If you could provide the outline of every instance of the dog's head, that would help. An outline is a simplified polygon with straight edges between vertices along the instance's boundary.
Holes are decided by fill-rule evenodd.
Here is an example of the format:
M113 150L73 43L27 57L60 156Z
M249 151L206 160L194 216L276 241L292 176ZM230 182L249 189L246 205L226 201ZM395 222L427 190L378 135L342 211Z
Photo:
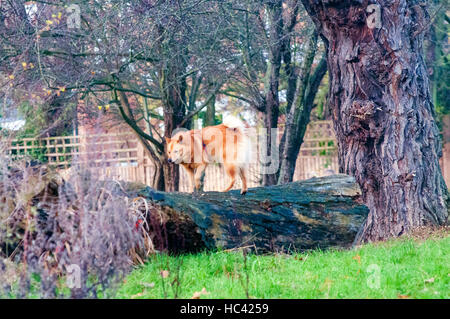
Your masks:
M169 163L173 163L177 164L184 163L188 163L190 160L189 147L186 142L186 139L183 132L176 133L172 138L165 137L167 146L166 150L167 152L167 156Z

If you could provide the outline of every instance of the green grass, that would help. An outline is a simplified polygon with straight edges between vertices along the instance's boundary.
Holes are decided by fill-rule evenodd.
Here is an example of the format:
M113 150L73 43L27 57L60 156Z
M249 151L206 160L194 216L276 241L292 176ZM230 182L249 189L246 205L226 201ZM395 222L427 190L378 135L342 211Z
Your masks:
M118 298L173 298L175 294L175 287L178 265L179 271L180 292L178 298L190 298L205 287L207 294L202 294L200 298L246 298L246 279L248 274L248 293L251 298L450 298L450 271L449 267L450 237L442 238L436 238L424 240L400 239L382 243L365 245L357 249L342 251L315 251L299 254L247 255L247 271L245 271L244 258L241 252L208 252L177 257L170 257L166 255L158 255L149 259L148 263L135 269L126 279L118 291ZM160 274L162 270L169 270L169 276L163 279Z

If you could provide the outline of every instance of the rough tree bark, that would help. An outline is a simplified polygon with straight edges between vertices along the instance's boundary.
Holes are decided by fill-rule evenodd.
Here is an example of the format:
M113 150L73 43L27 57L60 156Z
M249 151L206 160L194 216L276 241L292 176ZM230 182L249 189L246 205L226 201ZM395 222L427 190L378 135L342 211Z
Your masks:
M136 195L146 199L150 212L147 216L147 224L151 225L149 231L156 249L166 249L173 252L220 248L231 249L250 246L260 252L274 252L333 247L348 247L352 245L355 236L368 214L368 208L362 204L361 192L353 177L345 175L330 176L276 186L252 188L244 197L238 191L197 193L198 194L157 192L148 187L127 191L134 199Z
M429 21L425 3L417 0L382 0L378 1L358 0L302 0L327 47L328 68L330 77L329 102L332 109L334 125L338 140L340 171L354 176L361 187L365 203L370 209L370 213L357 238L357 242L385 239L392 236L398 236L418 226L444 224L448 223L448 213L446 205L448 193L438 162L441 148L429 91L429 84L422 54L423 35Z

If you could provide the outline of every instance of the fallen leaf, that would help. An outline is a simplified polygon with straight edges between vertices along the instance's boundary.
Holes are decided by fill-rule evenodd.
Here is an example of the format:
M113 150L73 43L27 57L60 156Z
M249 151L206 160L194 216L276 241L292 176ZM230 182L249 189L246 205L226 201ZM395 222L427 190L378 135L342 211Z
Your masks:
M143 282L142 284L141 282L141 285L147 288L153 288L155 287L155 283L154 282L150 283Z
M404 295L398 294L398 298L401 299L408 299L411 298L407 295Z
M143 292L136 294L131 296L132 299L143 296Z
M193 297L192 295L191 299L200 299L202 295L206 295L210 293L208 292L207 292L205 287L204 286L202 290L198 292L194 292Z
M160 275L163 277L161 278L165 278L169 277L169 271L167 270L162 270L160 273Z
M435 279L433 276L432 278L427 279L426 278L425 283L432 283L436 280Z
M361 263L361 259L360 255L356 254L358 255L356 255L353 257L351 258L357 261L359 263Z
M328 278L326 278L320 288L321 291L325 291L325 290L329 291L333 283L333 280L332 280Z

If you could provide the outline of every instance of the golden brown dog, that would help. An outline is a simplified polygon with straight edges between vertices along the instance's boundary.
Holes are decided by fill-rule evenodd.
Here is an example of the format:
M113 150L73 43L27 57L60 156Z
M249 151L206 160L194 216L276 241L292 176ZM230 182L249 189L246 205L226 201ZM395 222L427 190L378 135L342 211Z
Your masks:
M206 127L200 130L192 130L177 133L170 138L166 138L168 161L174 163L182 165L186 171L190 179L194 191L199 189L201 177L205 169L208 164L217 163L223 164L225 171L231 180L229 185L224 191L229 191L233 186L236 180L237 173L242 181L241 195L247 193L247 186L248 164L250 160L250 141L244 132L242 122L236 118L230 117L223 122L225 123L219 125Z

